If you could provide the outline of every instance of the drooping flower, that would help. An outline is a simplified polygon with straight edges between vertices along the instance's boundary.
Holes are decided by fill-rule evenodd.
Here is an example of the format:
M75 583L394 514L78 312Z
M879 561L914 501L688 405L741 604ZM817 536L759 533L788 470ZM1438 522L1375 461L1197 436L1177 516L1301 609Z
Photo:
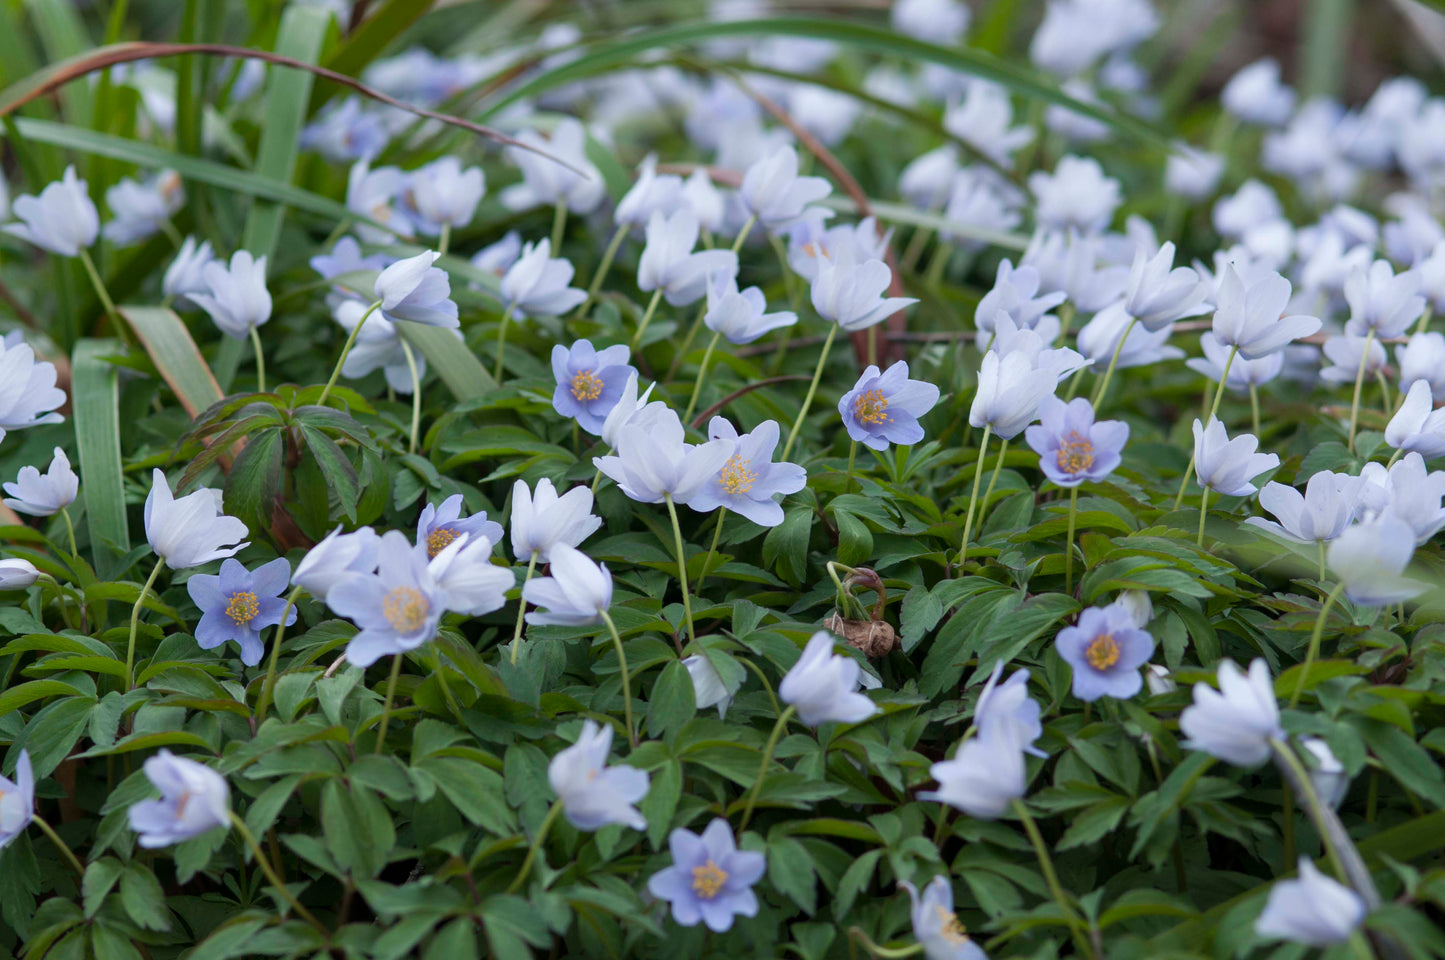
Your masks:
M102 233L105 238L122 247L136 244L159 232L170 219L185 204L185 194L180 176L174 170L164 170L140 183L125 176L106 190L105 198L114 218L104 226Z
M514 138L532 149L510 146L504 148L507 156L522 172L523 182L503 190L500 199L509 209L520 210L538 206L564 204L569 212L586 215L596 209L606 197L605 181L586 153L587 132L579 120L569 117L557 123L548 139L531 130L520 131ZM568 165L556 163L559 158Z
M1045 397L1051 395L1057 385L1057 379L1039 375L1030 357L1021 353L1012 353L1003 357L991 350L984 355L979 375L977 390L970 410L969 423L975 427L990 426L994 434L1004 439L1012 439L1037 417L1040 405Z
M1226 266L1220 281L1212 329L1216 339L1220 344L1237 347L1239 356L1247 360L1257 360L1283 350L1292 341L1311 335L1319 330L1322 324L1317 317L1301 315L1283 316L1291 296L1291 284L1285 277L1273 272L1247 286L1231 263Z
M250 543L240 541L249 533L242 520L223 514L221 491L209 488L200 488L178 499L173 496L163 471L155 467L152 486L144 505L144 523L150 548L173 570L188 569L214 560L230 558Z
M1085 398L1076 398L1066 403L1051 394L1044 397L1039 406L1040 423L1025 429L1025 441L1040 457L1040 469L1052 481L1060 487L1076 487L1086 481L1101 481L1116 469L1121 461L1121 452L1129 437L1128 423L1114 420L1096 421L1092 405Z
M574 418L582 429L593 435L599 435L608 414L620 399L629 377L637 373L628 363L630 349L621 343L597 351L589 340L580 339L569 348L554 344L551 355L551 363L556 383L553 396L553 408L561 416Z
M1345 596L1355 603L1366 606L1386 606L1414 598L1426 588L1426 584L1402 576L1414 552L1415 537L1410 525L1389 513L1371 520L1351 526L1330 544L1327 555L1329 568L1343 584Z
M1258 497L1261 507L1277 519L1272 521L1259 517L1248 517L1245 522L1293 542L1308 543L1333 540L1338 537L1355 518L1363 506L1361 499L1362 478L1321 470L1310 476L1303 494L1293 487L1272 481L1264 485Z
M630 424L621 428L618 434L615 455L593 458L594 465L617 484L628 497L639 502L660 503L669 495L677 503L688 503L718 474L735 451L735 443L727 440L713 440L697 445L686 443L684 427L675 411L665 408L645 424Z
M649 777L645 771L628 766L607 766L614 729L609 725L599 726L589 718L584 723L577 741L554 756L548 766L548 781L562 802L564 816L578 830L593 831L612 824L622 824L636 830L646 830L648 820L633 806L649 792Z
M721 933L731 928L735 916L756 916L760 905L751 887L762 878L766 867L766 856L760 852L738 850L731 828L726 819L714 818L700 836L682 828L674 829L668 837L673 864L650 877L647 886L650 894L671 904L673 919L682 926L694 926L701 920L713 931Z
M569 286L574 276L574 268L567 259L551 257L550 238L524 245L514 263L506 271L500 283L501 300L520 318L535 316L560 316L587 299L587 292Z
M236 339L245 339L251 329L262 325L269 320L272 310L272 299L266 286L266 256L256 259L247 250L239 250L232 257L228 265L218 260L207 263L203 270L206 292L189 294L189 299L204 309L222 332Z
M11 212L22 222L3 225L4 231L61 256L74 257L94 243L100 228L98 212L89 195L86 181L79 179L73 165L67 167L61 180L50 183L36 196L26 194L14 199Z
M1396 275L1388 260L1376 260L1365 270L1356 271L1345 281L1344 294L1350 308L1350 318L1346 325L1346 333L1356 336L1364 336L1373 329L1376 339L1388 339L1403 336L1410 324L1419 318L1426 306L1425 298L1419 294L1420 274L1414 270L1406 270Z
M1445 453L1445 409L1435 410L1430 381L1417 379L1408 389L1404 400L1385 428L1384 439L1393 449L1417 452L1425 459L1432 459Z
M601 518L592 515L593 494L586 486L576 486L560 496L549 478L540 478L533 492L522 478L515 481L513 488L510 536L514 557L519 562L535 558L540 564L549 562L551 548L560 542L575 548L602 525Z
M341 374L349 379L360 379L380 368L389 387L399 393L409 396L426 375L427 363L425 356L414 350L409 361L397 325L380 310L372 310L360 300L349 297L336 302L332 312L333 318L349 334L359 322L363 324L343 362ZM415 382L412 374L413 365L416 372Z
M694 654L683 659L682 663L688 672L693 685L696 708L700 710L713 706L717 707L719 719L724 718L726 711L732 700L732 695L716 669L705 654Z
M375 283L374 292L381 305L381 310L394 320L404 320L430 326L453 328L460 326L457 305L450 297L450 282L446 272L432 265L440 254L435 251L426 251L421 254L395 262L380 272Z
M208 289L204 276L206 266L216 260L209 240L201 242L198 247L195 237L187 236L175 258L167 268L163 277L162 290L165 296L174 298L177 306L183 309L195 305L189 295L206 293Z
M930 772L940 785L937 790L919 792L918 798L947 804L978 819L989 820L1001 816L1026 791L1026 770L1020 732L1011 725L1004 725L965 741L958 749L953 759L933 763Z
M152 849L173 845L208 832L217 827L228 827L230 819L229 787L224 777L213 769L189 758L173 755L168 749L162 748L142 765L145 775L162 794L160 799L135 802L128 810L129 826L137 833L140 847Z
M434 637L441 617L446 608L442 589L432 574L424 551L414 548L402 532L393 530L382 535L377 550L377 571L373 574L352 574L335 583L327 593L327 605L338 614L352 620L360 630L348 643L345 652L348 663L365 668L384 656L399 654L416 649Z
M798 157L792 146L783 146L757 160L747 168L739 192L739 196L748 213L756 217L767 229L775 229L800 216L806 207L827 197L832 191L832 185L824 178L798 175Z
M1139 670L1153 654L1155 641L1148 632L1138 628L1127 610L1120 606L1092 607L1082 612L1077 625L1060 630L1056 640L1057 651L1073 670L1072 694L1082 700L1092 701L1104 696L1126 700L1138 693L1144 682Z
M604 564L595 562L568 544L558 542L551 549L550 577L533 578L522 589L522 600L542 609L525 614L528 624L580 626L598 623L611 605L613 586L611 573Z
M1337 808L1349 790L1350 779L1346 769L1325 740L1317 737L1302 737L1299 742L1312 761L1309 771L1311 782L1321 801L1331 808Z
M380 538L371 527L362 527L350 533L342 533L339 526L310 550L297 566L292 581L318 600L325 602L332 588L351 574L372 574L376 569Z
M890 444L911 445L923 440L924 430L917 420L937 404L941 392L936 385L923 381L910 379L907 361L898 361L881 373L876 365L869 365L860 376L854 387L839 400L838 408L850 438L872 449L887 450Z
M1257 454L1258 439L1249 433L1242 434L1231 440L1228 436L1224 426L1217 418L1211 417L1208 429L1196 418L1193 423L1196 473L1200 484L1224 496L1246 496L1255 492L1257 488L1251 481L1256 476L1279 465L1278 454Z
M40 577L38 569L28 560L21 558L6 558L0 560L0 590L15 590L26 589L35 583Z
M409 178L408 198L416 213L415 222L418 232L431 236L439 234L443 226L458 228L466 226L473 218L477 206L485 193L485 177L480 167L462 168L460 161L454 156L444 156L413 171Z
M247 667L258 664L264 652L259 632L266 627L279 624L287 605L280 595L286 590L291 574L289 562L283 556L249 572L237 559L229 558L222 563L219 575L194 575L187 582L187 589L192 600L203 613L194 634L201 649L213 649L229 641L235 641L241 649L240 658ZM286 624L294 624L297 614L295 608L291 606Z
M766 302L761 289L755 286L739 291L735 271L720 270L713 273L707 284L707 309L704 315L704 323L711 330L722 335L728 342L738 345L751 343L772 330L793 325L797 322L797 315L789 310L765 314Z
M911 920L914 937L922 947L926 960L987 960L987 956L981 947L969 937L953 909L954 899L952 886L947 877L940 875L934 877L920 895L912 883L905 881L898 882L909 894L911 903Z
M463 518L461 514L464 504L463 494L453 494L437 505L429 503L424 507L418 519L416 531L416 542L418 546L425 546L427 560L435 559L445 548L464 535L474 538L484 537L494 544L501 541L505 533L500 523L489 520L485 511Z
M796 493L806 485L807 473L800 465L784 462L772 462L781 431L776 421L768 420L758 425L752 432L740 435L729 421L719 416L712 419L709 425L709 439L732 442L734 451L715 475L710 478L686 501L693 510L706 513L722 506L762 526L773 527L783 522L784 513L775 496Z
M2 502L17 512L35 516L51 516L72 503L77 496L79 481L63 449L56 446L46 474L42 475L36 467L27 465L20 469L16 481L3 483L4 491L10 495Z
M1201 681L1193 687L1193 704L1180 715L1180 730L1187 738L1182 745L1197 750L1238 766L1255 767L1266 761L1271 753L1271 739L1283 738L1284 734L1268 666L1263 659L1254 659L1246 675L1230 660L1221 661L1218 670L1219 691Z
M1157 331L1178 320L1208 312L1209 285L1191 267L1172 268L1175 251L1173 242L1166 242L1151 256L1143 248L1136 251L1125 295L1125 311L1147 330Z
M1346 941L1361 924L1367 913L1366 903L1357 892L1320 872L1307 856L1298 860L1298 879L1277 881L1270 891L1264 910L1255 920L1254 932L1261 937L1284 940L1312 947L1326 947Z
M705 295L709 276L720 271L736 274L738 266L737 255L730 250L708 250L693 252L699 236L699 222L690 208L679 208L668 216L654 210L646 229L646 243L638 267L638 288L646 293L661 289L669 305L680 306L691 304Z
M998 730L1006 731L1016 739L1026 753L1040 757L1047 755L1032 745L1042 736L1041 707L1028 693L1029 669L1016 669L1005 682L1000 683L1005 662L998 660L976 702L973 722L982 737L992 736Z
M34 779L32 766L28 750L21 748L17 759L13 781L0 775L0 850L2 850L26 829L32 820L34 812Z
M1282 372L1285 362L1285 351L1281 350L1264 356L1257 360L1248 360L1237 354L1231 362L1229 358L1229 349L1221 344L1210 330L1200 335L1200 343L1204 356L1185 360L1186 366L1216 383L1224 376L1226 388L1235 391L1240 391L1272 381ZM1229 369L1225 377L1226 364Z
M884 296L892 280L892 271L882 260L872 259L859 264L855 250L846 246L832 255L820 259L817 273L810 287L810 299L821 318L838 324L844 331L853 332L871 327L897 312L917 302L916 298Z
M778 694L782 700L796 708L799 720L806 725L815 727L826 722L857 723L877 713L879 708L871 699L858 691L861 668L854 658L833 654L834 637L826 631L819 631L813 635L799 659L779 683Z

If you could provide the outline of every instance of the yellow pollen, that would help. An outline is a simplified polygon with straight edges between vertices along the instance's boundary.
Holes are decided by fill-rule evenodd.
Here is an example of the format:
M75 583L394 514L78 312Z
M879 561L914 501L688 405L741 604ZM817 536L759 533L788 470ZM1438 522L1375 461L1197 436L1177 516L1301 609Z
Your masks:
M734 494L745 493L751 489L757 478L757 474L749 469L750 460L743 460L735 455L726 462L720 472L720 482L726 491Z
M940 924L940 935L947 941L953 944L963 944L969 941L965 928L954 912L936 904L935 908Z
M827 257L828 253L827 249L823 243L810 241L802 246L801 249L808 257L816 257L820 256Z
M225 613L239 625L247 624L256 617L259 611L259 600L253 592L246 591L232 594Z
M1105 670L1115 665L1120 660L1120 649L1112 634L1106 633L1099 635L1089 642L1085 649L1084 654L1086 660L1090 666L1097 670Z
M711 900L717 896L728 879L728 875L710 857L703 866L692 868L693 881L692 888L699 897L706 900Z
M417 632L425 625L430 609L429 603L423 594L414 588L406 586L399 586L394 588L385 595L382 602L383 614L390 624L401 634Z
M434 530L426 536L427 551L429 559L433 559L458 537L458 533L451 529L443 527Z
M1087 470L1094 463L1093 447L1092 443L1076 431L1071 431L1061 442L1057 451L1056 460L1059 469L1067 473L1076 474Z
M580 401L592 401L600 397L604 387L603 381L594 375L593 371L587 370L578 373L573 376L570 389L574 397Z
M856 398L854 404L855 416L861 423L876 424L891 420L891 416L886 412L890 403L880 390L875 389L866 392Z

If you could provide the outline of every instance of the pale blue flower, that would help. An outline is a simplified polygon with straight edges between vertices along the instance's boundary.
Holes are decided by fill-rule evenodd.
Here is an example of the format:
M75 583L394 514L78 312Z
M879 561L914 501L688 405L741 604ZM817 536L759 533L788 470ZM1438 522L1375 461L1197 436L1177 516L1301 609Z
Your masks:
M436 251L426 251L416 256L397 261L381 271L375 283L374 293L381 302L381 310L393 319L446 328L458 328L459 324L457 305L450 298L450 282L446 272L432 265L439 255Z
M1303 495L1294 487L1271 481L1260 490L1258 498L1261 508L1274 516L1278 522L1258 517L1246 518L1245 523L1297 543L1312 543L1336 539L1367 505L1362 495L1363 478L1321 469L1310 477Z
M1364 511L1383 512L1410 525L1416 545L1422 545L1445 525L1445 471L1429 471L1419 452L1409 452L1387 470L1384 465L1376 462L1366 463L1361 471L1361 498Z
M266 285L267 257L254 258L249 251L239 250L232 256L229 266L217 260L206 264L202 270L207 292L190 294L189 299L206 311L222 332L236 339L246 339L249 330L268 322L272 311L272 299Z
M1047 313L1066 299L1066 295L1062 289L1040 295L1041 278L1037 269L1028 265L1015 266L1006 258L999 262L994 285L980 300L974 314L975 326L980 333L993 333L996 328L996 314L1001 311L1007 314L1019 328L1034 328Z
M431 573L425 551L414 547L400 531L387 531L378 544L378 568L376 574L353 574L342 579L329 590L326 602L336 613L352 620L360 629L347 645L345 653L349 663L365 668L385 656L399 654L418 648L435 636L442 615L446 609L443 590Z
M517 210L564 204L569 212L586 215L596 209L606 197L605 180L586 154L587 131L578 120L568 117L556 123L549 139L531 130L522 130L514 138L532 149L510 146L504 148L507 158L521 170L523 181L502 191L500 200L508 209Z
M388 166L371 169L367 159L361 159L349 170L346 207L358 216L356 231L363 240L374 243L394 242L396 236L410 237L414 229L410 218L397 202L406 185L406 176L398 167ZM379 223L382 229L372 226L372 222Z
M1329 568L1344 586L1344 595L1354 603L1365 606L1387 606L1411 599L1427 589L1427 584L1402 576L1417 546L1414 531L1407 522L1387 513L1348 528L1329 545L1327 556Z
M55 366L49 362L36 360L33 349L22 341L12 341L8 338L0 347L0 438L4 437L4 431L23 429L39 425L64 422L63 416L52 411L66 402L66 393L56 387L57 373Z
M1407 391L1415 381L1421 380L1428 381L1432 395L1445 396L1445 335L1434 330L1413 334L1407 343L1396 347L1395 354L1397 360L1399 387ZM1445 268L1445 241L1442 241L1441 263Z
M1301 315L1284 316L1292 291L1290 281L1273 271L1247 286L1232 264L1227 264L1219 282L1216 310L1212 322L1214 335L1219 344L1237 347L1239 356L1246 360L1258 360L1282 351L1290 342L1314 334L1323 324L1317 317Z
M940 394L938 387L925 381L910 379L907 361L898 361L881 373L876 365L867 366L852 389L840 399L838 406L845 428L850 438L874 450L887 450L890 444L911 445L923 440L924 432L918 420L937 404Z
M642 424L630 424L619 429L615 455L593 458L593 464L606 475L615 481L627 496L640 502L659 503L669 494L676 503L689 503L722 469L734 452L735 444L728 440L713 440L697 445L687 443L683 426L675 411L665 409Z
M205 294L208 289L204 276L206 266L216 260L209 240L197 244L196 237L188 236L163 276L162 289L165 296L173 298L177 307L183 309L196 306L188 297L192 294Z
M2 850L26 829L33 819L34 809L34 775L28 750L22 748L19 753L13 781L0 775L0 850Z
M763 876L766 866L766 856L760 852L738 850L731 828L726 819L714 818L700 836L682 828L674 829L668 837L673 864L650 877L647 887L652 896L670 903L674 920L682 926L692 927L701 921L712 931L720 933L730 929L736 916L756 917L759 909L758 900L752 888Z
M610 725L600 726L588 718L584 723L577 741L554 756L547 767L549 784L562 802L564 816L578 830L595 831L611 824L621 824L640 831L647 829L647 820L634 805L645 797L649 788L649 775L642 770L627 766L607 766L614 730Z
M213 649L231 640L240 645L242 662L248 666L256 666L265 651L259 633L265 627L278 625L288 604L281 597L290 579L290 563L284 558L279 558L250 571L232 557L222 563L219 575L193 575L187 582L187 589L192 600L203 613L194 634L201 649ZM290 625L296 621L296 610L291 606L286 624Z
M571 546L559 542L553 546L551 553L550 576L532 579L522 589L522 601L543 608L525 615L529 624L580 626L600 622L601 616L611 605L613 586L612 577L605 564L596 563Z
M733 452L714 476L686 501L692 509L705 513L723 507L765 527L776 526L784 520L784 512L775 497L794 493L806 486L807 474L800 465L772 460L780 435L779 425L774 420L766 420L748 434L740 435L730 422L719 416L712 419L709 425L709 439L733 442Z
M136 244L161 231L171 218L185 203L185 193L180 176L174 170L164 170L140 183L130 178L122 178L105 192L106 201L114 217L104 226L102 233L105 238L122 247Z
M1085 234L1095 234L1105 230L1122 200L1119 182L1106 176L1097 160L1069 155L1061 158L1053 172L1035 171L1028 176L1028 187L1036 199L1035 216L1038 226L1050 230L1064 231L1073 229Z
M797 322L797 315L789 310L765 314L766 304L762 291L756 286L739 291L736 279L736 269L714 271L707 285L707 309L704 315L704 324L734 345L751 343L772 330L793 325Z
M1218 668L1218 691L1205 682L1196 683L1193 689L1193 704L1180 714L1180 731L1187 739L1181 744L1190 749L1200 750L1236 766L1257 767L1270 757L1272 739L1284 738L1284 734L1269 668L1263 659L1254 659L1246 675L1230 660L1222 661Z
M800 216L806 207L827 197L832 191L832 185L823 177L798 177L798 157L792 146L784 146L759 159L747 168L738 194L749 214L755 216L767 228L774 229Z
M1012 439L1037 417L1039 407L1044 398L1053 394L1058 381L1050 376L1041 376L1029 356L1023 353L1012 353L1003 357L991 350L983 356L974 400L970 409L969 423L975 427L990 426L994 434L1004 439Z
M916 298L884 296L892 281L892 271L884 261L873 259L858 263L856 251L846 246L819 261L817 274L810 287L810 299L819 316L838 325L846 332L855 332L873 326L895 313L917 302Z
M911 919L914 936L923 948L925 960L988 960L984 950L968 936L953 910L954 898L952 886L946 876L935 876L920 895L912 883L905 881L898 882L909 894L911 903Z
M460 161L452 156L444 156L413 171L410 175L407 196L416 215L414 219L419 233L436 236L444 225L454 228L463 227L470 223L486 189L484 174L480 167L462 168Z
M351 533L342 533L339 526L310 550L297 566L292 578L293 582L304 589L313 597L324 602L333 586L351 574L370 574L375 572L380 538L371 527L362 527Z
M653 211L646 228L646 243L639 263L637 283L640 290L647 292L661 289L668 304L682 306L693 303L705 294L709 276L718 271L729 271L735 274L738 267L737 254L729 250L708 250L693 252L699 236L699 224L697 218L689 208L680 208L666 216L660 211Z
M637 371L627 363L631 353L627 345L614 345L597 351L589 340L580 339L569 348L557 344L552 348L551 363L556 383L553 396L553 409L561 416L575 418L582 429L593 435L600 435L607 416L620 399L629 379Z
M337 240L329 253L315 254L307 263L324 279L329 280L345 274L366 271L381 271L395 260L384 254L363 255L359 244L356 239L350 236L343 236Z
M1358 377L1362 359L1364 363L1364 374L1367 378L1373 376L1387 364L1387 353L1378 336L1354 335L1347 333L1331 337L1325 341L1322 348L1325 358L1330 361L1330 366L1322 366L1319 372L1320 379L1330 383L1343 384L1353 383Z
M1279 466L1278 454L1257 454L1258 439L1247 432L1230 440L1223 424L1216 418L1212 417L1206 429L1196 417L1193 423L1196 474L1200 485L1225 496L1246 496L1255 492L1258 488L1250 481L1258 475Z
M1026 791L1026 769L1020 731L1012 725L1002 725L967 740L959 747L953 759L934 763L929 771L939 784L938 790L919 792L918 798L944 803L981 820L995 819L1004 814Z
M409 360L396 324L381 310L370 310L369 305L361 300L350 296L333 300L332 318L349 334L359 322L363 324L343 362L341 374L349 379L360 379L381 368L389 387L398 393L411 396L416 384L424 380L428 368L426 357L414 350ZM414 383L413 366L416 374Z
M217 827L228 827L230 823L229 787L223 776L211 768L189 758L175 755L162 747L158 753L146 760L143 767L146 777L162 795L160 799L135 802L128 810L129 826L137 833L140 846L147 849L169 846L204 834Z
M1307 856L1298 860L1298 879L1277 881L1271 889L1264 909L1255 920L1254 932L1261 937L1288 941L1310 947L1326 947L1346 942L1364 921L1368 907L1359 893L1320 872Z
M655 212L666 216L678 209L683 200L683 179L675 174L656 174L657 156L649 153L639 165L637 178L633 185L618 202L614 215L617 224L633 227L645 226Z
M1206 331L1199 337L1204 357L1186 359L1186 366L1217 383L1224 373L1224 367L1228 365L1226 388L1235 391L1240 391L1272 381L1282 372L1285 361L1285 353L1283 349L1266 355L1257 360L1249 360L1238 354L1230 361L1228 348L1222 345L1211 331Z
M1345 327L1347 335L1362 336L1373 329L1376 340L1401 337L1425 310L1426 299L1419 294L1421 279L1419 271L1411 269L1396 274L1388 260L1376 260L1368 268L1355 271L1345 282L1344 294L1350 308L1350 318Z
M178 499L173 496L163 471L154 468L152 486L144 505L144 523L148 541L153 551L173 570L180 570L231 557L250 544L242 541L249 531L243 522L222 512L221 491L209 488L200 488Z
M514 229L506 233L501 239L480 249L470 260L471 265L479 270L490 273L499 278L504 277L521 256L523 248L520 233Z
M559 496L551 480L547 478L540 478L533 492L522 478L514 481L511 520L511 543L515 559L519 562L535 558L540 564L549 562L551 549L559 543L575 548L601 526L602 520L592 514L594 498L590 489L584 485L576 486Z
M1092 405L1085 398L1075 398L1067 403L1050 394L1039 405L1040 424L1027 427L1025 434L1026 443L1040 456L1040 468L1049 480L1062 487L1076 487L1086 481L1101 481L1114 471L1121 462L1121 452L1129 437L1128 423L1114 420L1096 421Z
M973 722L982 736L990 736L999 728L1009 731L1021 745L1026 753L1040 757L1047 755L1032 745L1042 736L1041 707L1028 693L1029 669L1016 669L1005 682L999 683L1005 663L1000 659L995 665L976 703Z
M1136 250L1125 295L1125 311L1147 330L1158 331L1181 319L1205 313L1209 308L1210 285L1191 267L1172 268L1176 248L1172 242L1166 242L1151 256L1143 246ZM1240 323L1226 323L1215 327L1216 336L1223 329L1237 337L1245 335L1237 329L1245 318L1239 317ZM1237 309L1231 292L1231 299L1227 301L1226 315ZM1241 292L1237 311L1244 313L1243 296Z
M1061 629L1056 639L1056 650L1073 671L1072 693L1086 703L1106 696L1118 699L1128 699L1138 693L1144 683L1140 670L1153 654L1155 642L1148 632L1138 628L1128 610L1116 605L1090 608L1082 612L1076 625Z
M53 451L53 458L46 473L42 476L36 467L27 465L21 468L15 482L3 484L4 491L11 495L2 502L17 512L35 516L51 516L75 501L78 490L79 478L71 468L68 458L62 448L56 447Z
M1435 410L1430 381L1417 380L1411 384L1401 405L1389 421L1384 432L1385 441L1394 449L1417 452L1426 460L1445 454L1445 410Z
M20 558L6 558L0 560L0 590L16 590L25 589L32 585L38 580L40 575L38 570L30 561Z
M100 228L98 212L89 195L86 181L79 179L73 165L67 167L61 180L49 183L37 197L26 194L14 199L11 213L23 222L3 225L4 231L61 256L74 257L94 243Z
M446 609L471 616L481 616L505 606L507 592L515 587L515 577L510 569L490 562L495 544L487 535L465 534L429 561L428 568L440 591L442 602ZM426 556L426 547L419 546L414 549L421 556Z
M462 518L464 499L460 493L447 497L440 505L428 503L421 512L416 526L416 544L424 547L428 561L434 559L448 546L463 535L475 538L484 537L494 544L499 543L505 534L500 523L489 520L486 511Z
M359 97L349 96L339 102L329 104L301 131L298 142L303 149L314 150L330 160L340 162L374 157L384 149L390 139L384 122L378 113L365 109Z
M854 658L834 654L834 637L826 631L818 631L811 638L800 657L779 684L778 693L781 700L796 708L800 722L813 727L829 722L858 723L874 715L880 709L871 699L858 691L861 668Z
M569 286L575 273L572 264L564 258L551 258L550 238L524 245L519 255L506 271L500 283L501 301L519 318L534 316L560 316L585 301L587 297L586 291Z

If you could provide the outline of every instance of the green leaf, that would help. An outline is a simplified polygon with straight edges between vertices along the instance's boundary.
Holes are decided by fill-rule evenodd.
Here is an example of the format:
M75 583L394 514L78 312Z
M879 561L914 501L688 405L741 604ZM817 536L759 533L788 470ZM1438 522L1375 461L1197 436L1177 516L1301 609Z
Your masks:
M87 340L76 343L72 358L72 400L79 459L79 471L85 478L86 520L99 574L109 578L120 573L120 558L130 551L129 528L125 505L120 438L117 369L102 358L120 349L114 341Z
M120 877L124 867L118 860L108 857L90 862L87 866L82 885L85 917L92 918L100 908L105 898Z
M301 422L299 429L308 450L317 463L331 490L338 498L344 515L354 523L356 519L356 509L360 494L357 473L351 462L335 441L319 429Z
M696 714L695 692L690 674L680 660L672 660L663 670L652 690L648 704L646 724L648 737L664 737L678 730Z
M134 861L127 865L120 877L120 900L127 914L138 925L150 930L167 930L170 926L170 918L162 888L150 869L138 861Z
M768 878L775 888L799 906L805 913L812 915L816 908L816 883L814 862L808 851L799 841L786 837L769 844L767 854Z
M456 338L453 332L441 328L406 322L402 322L397 329L404 340L423 354L431 367L446 385L457 400L477 399L497 389L497 383L467 346Z
M200 352L183 321L172 310L163 307L123 306L120 311L140 340L159 372L188 414L194 418L222 399L222 392L213 373Z
M414 764L415 769L424 771L435 779L440 790L458 811L469 821L497 835L507 835L516 829L515 818L503 801L503 780L498 774L473 762L454 757L432 756Z
M19 684L0 692L0 717L44 697L77 695L82 692L71 684L56 680L35 680Z
M253 530L266 530L270 528L274 499L281 489L283 462L283 435L280 430L272 429L255 435L237 458L227 479L224 490L224 503L228 513L241 519Z

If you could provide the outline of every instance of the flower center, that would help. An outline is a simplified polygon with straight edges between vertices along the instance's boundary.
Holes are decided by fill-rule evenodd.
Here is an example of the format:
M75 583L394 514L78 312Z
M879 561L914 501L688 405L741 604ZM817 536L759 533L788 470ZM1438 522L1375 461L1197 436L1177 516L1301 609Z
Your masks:
M802 245L801 249L804 254L809 257L827 257L828 252L824 244L820 241L810 241Z
M692 889L701 899L712 900L718 895L728 878L727 872L721 869L710 857L703 866L695 867L691 870L693 878Z
M855 399L854 406L855 416L860 422L868 424L876 424L886 422L892 418L887 412L889 404L888 399L882 394L881 390L874 389L864 393Z
M237 625L245 625L257 616L259 609L258 597L251 591L235 592L230 596L228 605L225 612Z
M398 633L413 633L421 629L426 622L430 609L430 604L424 595L417 589L407 586L400 586L394 588L385 595L382 602L383 615Z
M177 820L181 819L184 815L187 806L192 797L191 791L182 791L177 800L175 812L175 816Z
M1115 665L1120 660L1120 650L1118 644L1112 634L1106 633L1099 635L1090 641L1085 649L1084 656L1090 666L1097 670L1105 670Z
M446 527L439 527L430 532L426 538L427 550L429 559L433 559L448 546L457 539L458 535L457 531Z
M953 911L947 909L940 905L936 905L935 908L940 924L939 934L948 942L954 944L963 944L969 941L965 928Z
M720 472L720 483L726 491L733 494L745 493L751 489L757 478L757 474L749 469L750 460L744 460L735 455L726 462Z
M1057 465L1062 471L1072 474L1080 473L1090 468L1094 462L1093 447L1092 442L1075 431L1071 431L1060 443L1056 456Z
M604 387L603 381L590 370L586 370L577 373L573 376L570 389L574 397L580 401L593 401L600 397Z

